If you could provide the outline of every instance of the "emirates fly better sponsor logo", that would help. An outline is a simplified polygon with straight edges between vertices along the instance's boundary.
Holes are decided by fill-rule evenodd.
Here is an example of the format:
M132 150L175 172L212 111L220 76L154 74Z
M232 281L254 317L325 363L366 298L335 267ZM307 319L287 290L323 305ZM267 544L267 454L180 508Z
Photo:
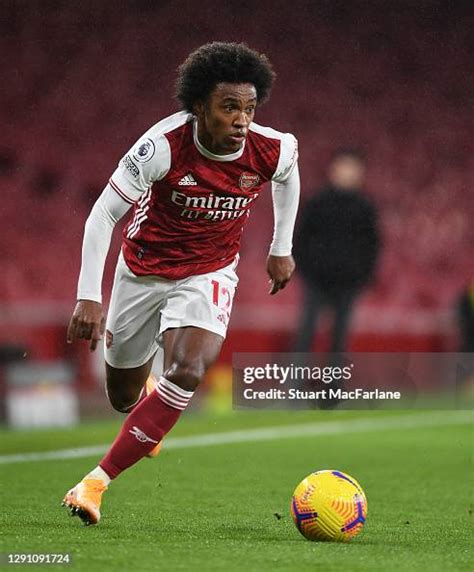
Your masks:
M181 217L192 219L203 219L215 221L220 221L228 219L236 219L248 212L248 205L257 198L258 192L247 196L217 196L212 193L208 195L198 196L191 196L183 192L172 190L171 201L178 206L184 207L181 212Z

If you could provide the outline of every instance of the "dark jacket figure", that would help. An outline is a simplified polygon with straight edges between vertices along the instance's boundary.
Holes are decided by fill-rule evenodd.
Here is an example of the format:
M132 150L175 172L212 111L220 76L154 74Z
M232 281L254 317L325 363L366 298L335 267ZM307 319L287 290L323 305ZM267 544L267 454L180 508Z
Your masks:
M304 206L296 236L294 251L298 270L305 283L305 301L294 351L307 352L311 349L319 312L324 305L334 309L335 318L331 352L344 352L349 319L354 300L373 275L379 249L379 236L377 226L377 213L372 203L357 190L363 181L364 165L362 158L354 152L345 151L337 154L330 165L329 176L330 182Z
M460 351L470 353L474 352L474 280L473 278L465 291L463 291L458 301L458 317L461 335L461 346Z

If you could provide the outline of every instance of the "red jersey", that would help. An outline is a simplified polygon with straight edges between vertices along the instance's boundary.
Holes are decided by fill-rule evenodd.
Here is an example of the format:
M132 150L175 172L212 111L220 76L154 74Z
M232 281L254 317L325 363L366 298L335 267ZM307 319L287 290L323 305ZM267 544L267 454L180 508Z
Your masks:
M253 204L258 197L264 183L269 181L284 182L297 162L297 143L294 136L251 123L243 148L231 155L214 155L202 146L197 137L197 120L191 113L179 112L159 122L146 132L123 158L110 180L111 187L125 200L134 205L132 217L123 232L123 252L126 263L135 275L155 275L170 279L180 279L217 270L230 264L239 251L242 230Z

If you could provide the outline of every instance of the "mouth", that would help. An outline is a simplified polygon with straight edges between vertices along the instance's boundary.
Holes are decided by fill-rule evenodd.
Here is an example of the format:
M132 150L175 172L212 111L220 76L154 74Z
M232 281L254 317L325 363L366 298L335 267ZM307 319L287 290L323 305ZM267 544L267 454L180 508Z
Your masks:
M238 133L237 134L233 134L229 135L229 139L235 144L242 144L244 141L246 137L246 136L243 135Z

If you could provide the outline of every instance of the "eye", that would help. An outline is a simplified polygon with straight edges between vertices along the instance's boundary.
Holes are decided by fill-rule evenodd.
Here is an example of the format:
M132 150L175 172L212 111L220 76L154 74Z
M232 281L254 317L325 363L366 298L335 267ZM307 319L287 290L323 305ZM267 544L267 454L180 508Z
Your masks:
M255 112L255 106L251 106L247 108L246 111L247 114L251 114Z

